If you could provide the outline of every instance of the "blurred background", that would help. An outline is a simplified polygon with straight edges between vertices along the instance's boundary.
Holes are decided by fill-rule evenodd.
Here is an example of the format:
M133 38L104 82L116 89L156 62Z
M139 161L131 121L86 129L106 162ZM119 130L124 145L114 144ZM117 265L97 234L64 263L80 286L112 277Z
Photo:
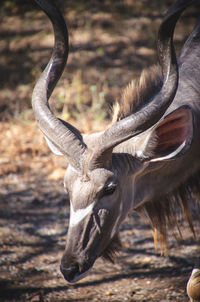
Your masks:
M111 117L113 103L120 98L122 89L134 78L139 76L142 69L157 63L156 48L156 37L159 24L164 13L173 0L158 1L141 0L61 1L56 1L63 14L69 29L70 52L67 67L51 98L51 107L57 115L72 122L82 131L89 132L104 129L109 122ZM43 13L33 1L11 0L2 0L0 7L1 22L0 31L0 124L2 136L0 150L2 156L5 152L16 164L15 151L20 156L28 150L32 154L40 152L39 143L40 134L35 125L31 104L31 98L33 87L50 58L53 44L53 36L51 24ZM177 25L175 37L175 42L177 54L191 30L199 13L199 6L191 6L186 12ZM42 152L47 152L45 144L41 143Z
M2 255L1 262L2 276L0 280L0 289L4 289L4 295L0 297L0 301L12 301L8 298L16 299L16 292L12 293L9 289L23 281L29 276L32 280L27 283L41 284L41 280L33 282L33 276L40 274L42 269L34 272L36 265L34 261L45 264L42 273L46 274L45 267L51 267L51 262L45 258L47 254L47 245L51 247L54 259L58 257L55 248L55 241L58 250L63 251L67 228L66 222L69 217L69 207L65 209L67 197L64 192L61 184L67 164L66 160L51 154L35 122L31 106L31 97L34 85L48 62L52 51L53 41L53 34L51 25L48 19L33 1L13 0L1 0L0 9L0 211L0 238L2 243ZM50 103L52 110L61 118L67 120L84 132L100 131L110 124L113 103L121 97L122 91L131 80L139 76L143 69L157 63L156 44L156 35L164 13L173 2L172 0L70 0L57 0L56 2L63 14L67 23L69 34L70 49L68 63L63 75L53 93ZM200 14L200 3L187 9L176 26L175 37L175 47L178 54L184 42L187 38ZM32 290L24 289L19 296L19 301L43 301L42 294L38 295L35 289L36 300L32 300ZM125 244L128 248L130 239L124 235ZM126 228L127 233L131 236L130 226ZM111 297L108 289L107 295L111 302ZM28 299L24 298L28 292ZM151 299L142 301L156 301ZM144 226L143 232L148 228ZM183 285L179 288L183 291Z

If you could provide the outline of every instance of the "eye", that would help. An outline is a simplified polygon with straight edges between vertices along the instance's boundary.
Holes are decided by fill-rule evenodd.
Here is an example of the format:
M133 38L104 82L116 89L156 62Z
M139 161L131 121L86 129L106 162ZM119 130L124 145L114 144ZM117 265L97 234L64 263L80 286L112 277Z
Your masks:
M103 194L103 196L110 195L114 193L117 187L117 182L112 180L113 181L108 182L105 186L103 192L102 196Z

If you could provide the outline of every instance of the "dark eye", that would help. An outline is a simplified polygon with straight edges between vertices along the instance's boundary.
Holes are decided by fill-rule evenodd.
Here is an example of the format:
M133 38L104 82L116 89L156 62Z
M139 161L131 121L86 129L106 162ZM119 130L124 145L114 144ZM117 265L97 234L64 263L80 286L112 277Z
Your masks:
M117 182L113 181L111 181L107 183L104 188L103 192L103 196L108 195L110 195L114 193L117 187Z

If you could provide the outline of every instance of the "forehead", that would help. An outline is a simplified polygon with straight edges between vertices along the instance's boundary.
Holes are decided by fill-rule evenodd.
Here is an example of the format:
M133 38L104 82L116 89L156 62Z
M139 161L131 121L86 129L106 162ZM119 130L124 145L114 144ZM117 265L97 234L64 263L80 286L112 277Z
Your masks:
M76 202L80 200L85 204L85 207L89 202L90 204L90 200L93 200L96 195L104 186L106 182L114 176L113 172L106 169L100 168L90 171L86 174L83 174L72 167L68 165L68 167L65 174L64 184L70 195L71 201Z
M114 176L114 173L110 170L103 168L98 168L91 171L87 171L87 173L82 173L82 171L79 171L75 169L70 165L69 165L66 171L64 181L66 186L73 186L74 181L75 182L84 183L92 183L98 185L98 184L106 181Z

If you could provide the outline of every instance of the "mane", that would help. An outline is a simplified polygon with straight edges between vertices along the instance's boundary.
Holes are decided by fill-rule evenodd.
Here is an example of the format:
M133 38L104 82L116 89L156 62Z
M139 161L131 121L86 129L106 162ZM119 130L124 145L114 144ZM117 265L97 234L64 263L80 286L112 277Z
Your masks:
M135 112L147 102L159 91L162 85L162 75L160 66L156 65L148 69L145 69L141 74L140 78L132 81L123 91L120 100L114 105L113 112L113 116L112 123L122 119L130 115Z
M154 235L154 243L157 248L157 241L160 241L161 250L167 250L167 240L168 234L171 230L177 239L182 238L182 235L180 223L182 219L186 220L193 235L196 239L195 231L193 223L193 219L197 213L200 213L200 170L193 175L188 178L186 182L182 184L172 192L158 200L151 200L140 207L138 207L136 211L143 216L147 217L149 219Z
M150 200L135 210L142 216L148 218L149 221L153 230L155 247L157 247L157 241L160 242L161 251L167 250L167 241L168 233L172 231L176 238L178 239L182 238L180 222L184 217L187 222L195 238L195 230L193 224L193 213L198 213L193 209L197 206L200 211L200 169L196 174L192 175L183 183L173 191L157 200ZM154 66L147 70L143 71L139 79L131 82L124 90L121 98L114 107L112 124L132 114L138 110L159 91L162 85L162 74L159 66Z

